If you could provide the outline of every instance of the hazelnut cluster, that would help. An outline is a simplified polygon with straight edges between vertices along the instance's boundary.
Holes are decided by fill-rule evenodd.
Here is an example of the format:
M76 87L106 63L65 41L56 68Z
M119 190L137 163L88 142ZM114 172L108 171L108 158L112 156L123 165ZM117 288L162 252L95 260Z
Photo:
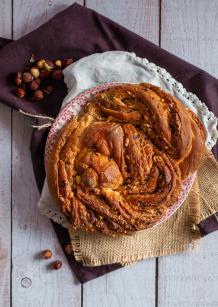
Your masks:
M52 251L48 249L41 251L40 254L41 258L45 259L46 260L51 259L53 255ZM60 269L62 266L62 261L58 260L55 260L52 264L52 268L56 270ZM73 252L72 246L70 243L64 246L65 253L69 255L70 254Z
M57 59L53 61L42 59L36 60L33 54L30 60L28 67L25 72L17 72L15 79L15 83L17 87L15 91L15 95L20 98L27 96L31 98L36 101L42 101L45 97L45 95L49 95L54 91L54 87L48 81L54 80L58 81L63 78L63 74L62 70L69 65L73 63L73 59Z

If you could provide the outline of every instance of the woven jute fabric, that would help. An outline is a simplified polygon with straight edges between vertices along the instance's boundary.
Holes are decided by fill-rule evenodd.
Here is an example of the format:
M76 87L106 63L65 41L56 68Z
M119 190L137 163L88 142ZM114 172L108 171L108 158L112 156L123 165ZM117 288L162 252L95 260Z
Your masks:
M150 229L137 232L131 236L110 237L98 233L92 234L88 233L76 232L69 230L75 257L77 261L81 261L84 265L91 266L95 266L107 264L118 263L125 265L147 258L173 254L186 251L198 245L201 236L198 224L204 219L218 211L218 165L211 152L208 151L203 162L198 170L197 175L191 190L188 195L185 201L177 211L166 221L161 224Z

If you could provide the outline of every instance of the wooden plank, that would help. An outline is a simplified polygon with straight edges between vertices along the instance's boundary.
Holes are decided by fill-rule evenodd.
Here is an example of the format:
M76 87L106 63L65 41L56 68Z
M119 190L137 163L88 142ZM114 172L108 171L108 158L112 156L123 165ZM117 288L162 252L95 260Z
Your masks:
M86 0L86 6L117 22L123 26L158 45L159 37L159 0L151 0L147 1L141 0L137 0L133 1L129 0L119 0L121 1L113 0L108 1L106 0Z
M0 306L4 306L6 307L10 306L10 284L11 276L10 278L11 268L11 109L7 107L0 104L0 183L1 181L0 188L0 272L1 270L0 279ZM0 3L0 36L7 38L11 38L12 28L12 13L11 2L6 0L2 0Z
M159 296L158 305L160 307L169 307L173 306L177 307L190 307L194 306L198 307L209 306L218 306L218 293L217 289L218 281L218 243L217 245L218 237L218 232L215 232L202 239L202 245L198 250L182 255L163 257L159 258L159 271L158 298Z
M13 182L12 199L13 209L12 213L13 229L12 238L13 242L12 259L13 263L12 280L12 304L15 306L31 307L40 306L74 306L76 307L81 305L81 285L75 279L64 256L55 234L48 219L42 216L38 211L36 204L39 198L39 194L35 183L30 156L29 146L32 129L31 129L29 120L16 112L14 112L13 119L13 146L12 150L13 156ZM68 5L72 4L72 1L48 1L34 0L22 1L14 0L14 38L16 39L25 34L46 21L51 17ZM54 255L52 260L43 260L39 258L39 252L47 248L52 250ZM50 270L49 266L54 259L60 259L63 263L63 267L58 271Z
M111 306L116 307L124 306L128 307L132 306L143 307L149 306L150 307L155 306L155 259L148 260L138 263L129 268L124 268L101 277L96 280L89 282L83 286L83 306L86 307ZM105 0L86 0L86 6L93 9L117 22L131 30L157 44L159 40L159 12L158 1L147 1L139 0L135 1L127 0L117 1L113 0L109 1Z
M161 47L202 68L217 77L218 75L218 62L217 58L218 50L218 20L217 16L218 12L218 5L217 0L204 1L206 0L190 1L186 0L182 1L176 0L162 0L162 8L161 41Z
M5 0L1 0L0 3L0 36L6 38L11 38L12 30L12 12L11 1Z
M39 306L69 306L69 304L73 306L80 306L80 300L81 286L75 280L48 219L40 214L36 206L39 196L34 177L31 162L29 148L31 133L30 121L22 115L14 111L13 122L13 144L12 151L13 155L12 200L12 207L13 205L12 216L13 225L12 240L13 244L12 253L13 268L12 273L12 302L14 306L32 307ZM54 255L52 260L42 260L39 256L39 252L45 249L51 249ZM63 267L58 271L49 269L49 266L54 259L60 259L63 263Z
M4 306L6 307L10 305L10 280L11 258L11 109L5 106L0 105L0 183L1 181L0 188L0 272L1 270L0 279L0 306Z
M217 30L218 22L216 17L218 9L216 0L208 1L201 0L197 1L162 0L161 46L168 50L217 76L218 60L217 61L218 44L217 46L218 34ZM216 232L204 238L198 250L186 254L168 257L161 257L159 260L158 306L168 307L169 306L218 306L218 295L217 291L218 275L218 269L217 265L218 259L218 233Z
M51 0L47 1L41 0L24 0L22 1L18 0L14 0L14 19L16 27L14 23L14 28L13 32L16 39L28 33L37 28L41 25L47 21L59 12L65 9L73 3L72 0ZM76 2L83 5L84 0L77 0Z
M155 306L155 263L154 259L150 259L146 261L140 262L131 266L132 267L123 268L103 276L95 280L89 282L83 286L83 307L100 307L104 306L119 307L130 307L134 306L139 307L150 307Z

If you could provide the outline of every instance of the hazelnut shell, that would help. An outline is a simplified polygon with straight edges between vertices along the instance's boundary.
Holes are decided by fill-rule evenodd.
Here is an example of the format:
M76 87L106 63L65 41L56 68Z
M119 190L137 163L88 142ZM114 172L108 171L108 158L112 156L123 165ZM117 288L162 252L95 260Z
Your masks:
M30 83L29 88L34 91L35 91L39 89L39 83L35 80L34 80Z
M55 66L59 68L61 68L62 64L62 61L59 59L58 58L55 62Z
M63 67L66 67L73 63L73 59L65 59L61 62L63 63Z
M56 270L60 269L62 266L62 262L60 260L56 260L53 264L53 268Z
M33 77L30 72L24 72L22 76L22 81L25 83L30 83L33 79Z
M33 99L33 100L40 101L44 99L44 95L42 91L41 90L37 90L34 92Z
M45 61L44 59L41 59L37 61L37 67L40 69L44 69L44 65Z
M59 80L63 78L63 74L61 70L59 69L54 70L51 74L51 77L55 80Z
M24 89L19 87L19 88L16 89L15 93L18 98L23 98L24 97L26 93Z
M52 256L52 251L48 249L47 250L43 250L41 253L42 258L45 259L50 259Z
M32 67L30 71L33 77L36 79L40 76L40 72L38 68L36 67Z
M22 84L22 73L17 73L15 79L15 84L19 86Z

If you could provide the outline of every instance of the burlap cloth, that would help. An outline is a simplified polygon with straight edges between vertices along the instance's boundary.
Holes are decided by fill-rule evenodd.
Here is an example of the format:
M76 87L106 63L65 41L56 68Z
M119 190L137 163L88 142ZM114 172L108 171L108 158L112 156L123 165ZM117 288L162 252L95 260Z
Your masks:
M198 224L203 220L218 211L218 164L210 151L207 151L205 158L198 171L192 188L182 206L174 213L172 217L158 226L146 230L140 231L131 236L122 236L115 238L101 234L77 233L69 230L75 257L77 261L81 261L85 265L92 266L96 266L105 264L120 263L124 265L132 263L147 258L173 254L186 251L196 246L201 236Z

